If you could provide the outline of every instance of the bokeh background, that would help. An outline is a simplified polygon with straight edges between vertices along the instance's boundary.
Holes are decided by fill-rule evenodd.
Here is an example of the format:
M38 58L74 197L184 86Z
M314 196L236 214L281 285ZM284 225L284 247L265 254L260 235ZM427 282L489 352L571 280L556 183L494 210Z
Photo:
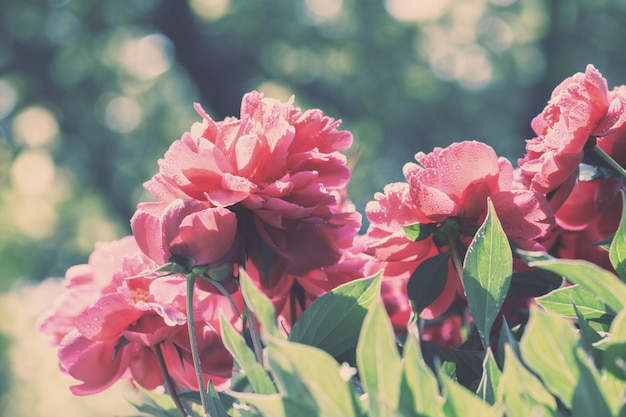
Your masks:
M352 130L360 154L348 192L360 211L385 184L402 179L401 168L416 153L469 138L484 141L514 162L523 155L524 140L531 137L530 120L541 111L555 85L592 62L613 85L626 84L626 0L67 0L0 0L0 415L27 416L92 416L130 413L120 389L98 400L70 398L67 389L70 381L58 376L53 353L33 332L35 316L50 304L59 282L45 279L62 276L70 265L85 262L96 241L115 239L130 233L129 220L138 201L148 198L140 185L157 171L157 158L198 119L192 104L197 101L216 119L238 115L241 95L254 89L285 100L294 95L299 108L322 108L328 115L343 120L343 128Z

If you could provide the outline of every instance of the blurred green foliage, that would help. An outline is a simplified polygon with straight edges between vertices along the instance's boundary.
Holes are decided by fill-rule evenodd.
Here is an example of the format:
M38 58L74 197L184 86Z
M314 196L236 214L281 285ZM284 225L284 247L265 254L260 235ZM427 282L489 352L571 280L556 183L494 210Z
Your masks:
M292 93L301 108L320 108L355 133L355 145L361 152L349 191L359 210L387 183L401 179L401 167L417 152L467 139L483 140L514 162L523 155L524 139L531 138L530 121L543 108L553 87L566 77L585 68L586 63L594 63L612 85L626 82L623 28L626 21L626 0L436 0L257 0L107 0L3 0L0 23L0 289L7 289L16 278L38 279L62 275L68 266L85 261L95 241L115 239L129 233L128 221L138 201L148 198L140 186L157 170L157 158L198 119L191 104L199 101L215 119L238 115L241 96L252 88L286 100Z

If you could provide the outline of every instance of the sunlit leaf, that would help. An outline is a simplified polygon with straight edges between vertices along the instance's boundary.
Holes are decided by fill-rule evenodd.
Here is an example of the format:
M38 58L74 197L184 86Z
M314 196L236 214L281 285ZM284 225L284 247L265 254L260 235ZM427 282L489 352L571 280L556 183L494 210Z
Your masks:
M586 261L580 260L550 259L551 260L534 261L529 264L531 266L549 270L563 276L569 281L579 285L609 307L614 312L620 312L626 305L626 285L614 274L596 265Z
M576 363L579 370L579 381L574 393L572 404L572 417L601 416L610 416L615 414L610 409L602 389L603 381L595 366L583 350L578 348L575 355Z
M445 394L444 411L444 416L467 417L474 417L478 416L485 417L494 417L503 415L501 410L492 406L467 389L456 382L444 373L440 373L439 378Z
M402 382L400 392L400 410L409 415L413 415L436 416L441 414L442 410L443 400L439 393L439 389L437 379L429 367L425 363L421 352L417 327L414 323L409 329L403 353L404 359L402 366Z
M236 398L243 402L252 406L258 410L260 414L247 412L246 415L252 415L260 417L290 417L294 416L303 417L320 417L319 411L316 407L297 398L286 397L279 394L263 395L247 393L236 393Z
M497 390L502 373L498 367L490 347L488 348L483 363L483 373L477 391L477 395L490 405L495 403L497 396Z
M624 193L622 191L622 212L620 224L611 244L609 250L609 258L611 263L622 280L626 280L626 198Z
M520 345L521 355L526 365L536 374L540 377L551 392L559 397L567 407L571 407L573 395L577 385L579 376L578 369L574 355L574 351L579 339L577 332L571 323L566 319L544 311L534 305L531 309L530 318Z
M208 393L209 393L207 406L211 417L229 417L221 402L220 398L211 380L209 380L208 389Z
M404 226L404 231L408 239L415 242L416 241L424 240L437 230L437 224L429 223L431 224L422 224L419 223L408 226Z
M317 411L319 416L345 416L349 417L359 415L356 400L348 382L341 378L339 364L327 353L314 347L288 341L283 339L272 337L266 340L268 363L281 393L289 400L297 400L311 409Z
M535 415L552 415L556 410L556 401L552 395L537 377L527 370L517 357L509 345L505 345L505 354L504 367L498 388L498 398L504 403L508 417L523 417Z
M263 367L257 361L254 354L246 344L243 338L221 314L220 319L221 334L223 342L225 346L246 375L255 392L259 394L271 394L277 392L270 378Z
M626 380L626 310L622 310L615 318L611 324L609 337L603 341L604 356L603 359L603 365L606 370L622 380Z
M362 323L370 307L380 296L380 276L352 281L336 288L314 301L303 313L294 325L289 335L289 340L318 347L336 357L357 342Z
M368 395L371 415L381 416L394 415L388 413L398 409L402 371L401 359L396 346L393 328L382 302L377 301L368 313L363 324L357 347L357 363L364 390Z
M264 331L265 331L276 337L284 337L284 334L279 330L276 322L274 306L267 296L260 291L251 280L246 272L244 268L239 268L239 279L241 287L242 295L246 304L254 314L260 323Z
M605 319L611 314L607 306L604 302L600 301L591 293L579 285L572 285L555 290L545 295L535 299L536 303L545 309L565 317L572 318L576 318L577 314L573 306L573 303L585 319Z
M462 279L471 315L482 339L484 347L488 347L491 328L506 296L509 288L512 272L512 255L509 243L497 217L491 200L489 200L487 217L469 246L465 257Z

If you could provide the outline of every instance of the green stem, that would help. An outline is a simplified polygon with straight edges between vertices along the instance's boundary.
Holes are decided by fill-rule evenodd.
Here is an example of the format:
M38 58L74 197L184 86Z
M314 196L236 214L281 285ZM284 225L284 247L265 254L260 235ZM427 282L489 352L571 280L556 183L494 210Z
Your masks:
M204 382L200 359L198 344L194 325L193 302L193 294L195 281L197 277L194 273L186 275L187 281L186 305L188 330L194 368L198 384L202 407L204 412L204 417L210 417L208 395Z
M244 309L247 320L253 347L257 361L259 364L263 365L262 343L261 342L260 336L256 322L252 313L248 306L244 300Z
M593 146L593 151L605 162L618 173L624 178L626 179L626 170L620 165L609 155L602 149L597 145Z
M457 272L459 279L463 280L463 270L462 261L458 250L457 243L452 233L448 232L447 235L449 248L451 255L453 264Z
M168 371L163 355L161 348L161 343L159 343L154 346L155 355L161 371L164 377L164 384L166 389L173 401L178 411L182 417L187 417L188 415L177 393L174 381L172 380L171 376Z

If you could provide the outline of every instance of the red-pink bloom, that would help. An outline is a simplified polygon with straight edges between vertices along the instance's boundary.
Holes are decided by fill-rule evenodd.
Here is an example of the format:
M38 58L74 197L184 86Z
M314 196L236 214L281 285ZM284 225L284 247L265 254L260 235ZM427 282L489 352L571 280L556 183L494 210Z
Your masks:
M163 375L158 365L154 350L156 345L163 346L163 350L182 352L188 348L186 305L186 278L180 275L161 276L154 271L158 265L142 253L131 236L119 241L98 245L87 265L70 268L65 281L66 291L61 297L57 308L40 321L40 331L53 337L53 342L59 346L59 357L61 369L82 383L71 388L76 395L88 395L102 391L121 378L130 379L149 390L163 384ZM196 290L193 308L203 312L195 318L195 326L202 329L205 355L202 359L207 370L206 378L216 378L220 383L230 376L223 369L232 363L221 341L217 325L218 311L222 311L233 324L240 320L227 298ZM177 368L192 368L193 364L182 357L164 354L169 371L173 374L181 373ZM176 382L191 388L195 386L185 379ZM234 300L241 303L240 293L232 294Z
M196 109L203 119L179 140L174 142L159 163L160 172L144 185L162 202L168 203L178 198L198 200L209 207L227 208L237 215L238 229L247 256L257 247L257 253L268 252L258 245L269 247L274 255L272 262L281 266L268 269L295 275L303 275L314 269L334 264L341 255L335 243L345 234L355 232L344 227L353 220L355 212L335 212L337 200L335 191L344 189L350 175L345 156L340 153L352 144L352 136L349 132L337 130L339 122L327 117L319 110L302 111L293 106L293 100L286 103L262 97L259 92L251 92L243 97L240 119L229 118L217 123L197 104Z
M583 157L583 151L591 136L598 137L606 136L623 126L626 118L624 94L620 94L619 90L609 91L606 80L602 76L592 65L588 65L584 73L578 73L562 82L553 92L550 100L542 113L534 118L531 124L537 136L527 141L525 157L518 161L525 184L532 190L546 194L566 182L569 177L576 174L577 168Z
M385 187L384 193L375 194L375 200L367 204L366 212L371 224L367 234L368 241L364 251L379 260L369 265L369 272L382 267L385 280L396 280L393 284L388 282L388 308L408 315L410 311L406 297L406 282L414 270L425 260L439 253L447 252L450 241L434 242L432 235L422 241L412 242L406 237L403 227L418 223L440 225L452 218L459 227L476 227L484 221L487 211L487 199L491 199L504 230L508 237L525 249L536 248L535 240L544 235L553 225L552 213L544 197L535 192L513 188L513 167L508 160L498 157L490 146L474 141L467 141L453 144L444 149L436 147L431 154L416 153L416 163L407 163L403 169L407 182L391 184ZM458 275L451 263L446 285L441 295L422 311L422 317L433 318L444 312L462 289ZM466 246L472 238L471 234L460 229L452 238Z

